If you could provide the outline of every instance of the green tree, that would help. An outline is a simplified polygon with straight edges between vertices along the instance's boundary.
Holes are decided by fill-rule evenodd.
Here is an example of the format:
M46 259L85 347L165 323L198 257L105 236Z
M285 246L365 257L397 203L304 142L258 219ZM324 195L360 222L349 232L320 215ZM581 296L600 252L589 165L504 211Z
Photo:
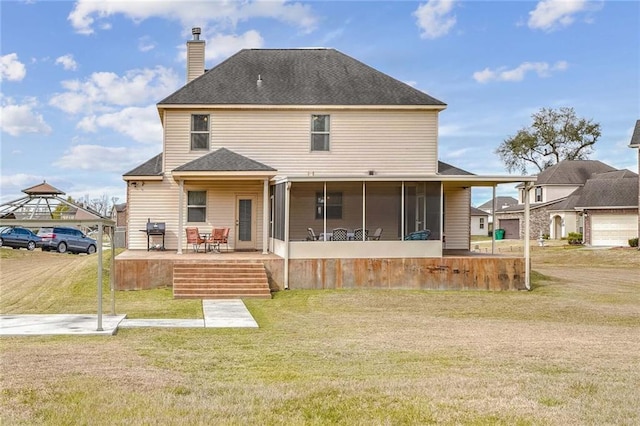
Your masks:
M600 124L583 118L578 118L573 108L563 107L558 109L544 108L532 115L532 124L519 130L515 136L508 136L494 152L499 155L509 172L518 171L525 174L530 166L535 166L539 172L563 160L586 160L593 151L593 146L601 135Z

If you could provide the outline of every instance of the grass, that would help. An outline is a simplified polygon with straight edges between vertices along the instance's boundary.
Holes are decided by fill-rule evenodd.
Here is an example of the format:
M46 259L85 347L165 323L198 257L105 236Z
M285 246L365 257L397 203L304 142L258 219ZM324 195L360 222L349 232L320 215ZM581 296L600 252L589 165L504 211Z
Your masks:
M533 292L356 291L292 291L276 293L272 300L246 300L246 304L260 325L260 329L121 329L114 337L13 337L0 339L2 386L0 393L0 423L4 425L25 424L222 424L319 424L464 424L469 425L640 424L639 366L640 362L640 282L591 283L559 279L549 273L583 261L588 252L559 248L535 254ZM117 310L135 317L201 317L200 304L173 300L167 290L116 293ZM91 257L67 257L63 261L81 264L77 278L38 289L65 298L65 306L85 309L86 299L95 299L95 275L91 275ZM32 288L5 281L4 261L18 262L27 252L0 250L1 283L0 312L5 313L36 305ZM637 271L639 252L617 251L615 269ZM605 266L591 265L596 272ZM594 275L582 268L580 274Z

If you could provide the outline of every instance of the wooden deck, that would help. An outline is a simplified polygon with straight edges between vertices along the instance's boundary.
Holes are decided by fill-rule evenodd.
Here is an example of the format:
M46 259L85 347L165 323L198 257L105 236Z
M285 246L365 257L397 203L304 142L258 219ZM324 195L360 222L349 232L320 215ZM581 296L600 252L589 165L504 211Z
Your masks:
M449 251L441 258L359 259L289 259L289 289L344 289L367 288L393 289L488 290L520 290L525 288L525 259L516 253L511 255L483 253L472 251ZM156 251L128 250L117 256L115 262L115 285L117 290L137 290L155 288L168 288L174 286L174 264L240 263L245 262L262 263L266 271L270 291L284 290L284 259L276 255L257 252L188 253L178 254L174 251Z

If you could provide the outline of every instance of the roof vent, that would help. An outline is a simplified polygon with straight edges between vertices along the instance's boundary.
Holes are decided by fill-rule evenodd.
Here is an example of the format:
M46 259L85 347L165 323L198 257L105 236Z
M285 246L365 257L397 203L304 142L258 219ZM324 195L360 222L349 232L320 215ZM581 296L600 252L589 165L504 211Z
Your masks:
M261 87L262 85L263 79L262 81L261 76L259 73L257 81L256 84L257 82L257 87Z
M193 27L192 30L193 40L198 40L200 39L201 29L200 27Z

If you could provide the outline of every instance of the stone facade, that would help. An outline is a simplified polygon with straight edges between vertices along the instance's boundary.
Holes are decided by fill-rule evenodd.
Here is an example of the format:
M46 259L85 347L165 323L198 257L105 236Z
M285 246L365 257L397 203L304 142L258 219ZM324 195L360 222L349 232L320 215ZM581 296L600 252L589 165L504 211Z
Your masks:
M530 209L530 239L538 239L540 235L549 234L551 220L548 206L543 206ZM497 224L502 219L519 219L520 230L519 231L519 238L523 240L525 231L524 211L517 211L519 212L496 213L495 218Z

